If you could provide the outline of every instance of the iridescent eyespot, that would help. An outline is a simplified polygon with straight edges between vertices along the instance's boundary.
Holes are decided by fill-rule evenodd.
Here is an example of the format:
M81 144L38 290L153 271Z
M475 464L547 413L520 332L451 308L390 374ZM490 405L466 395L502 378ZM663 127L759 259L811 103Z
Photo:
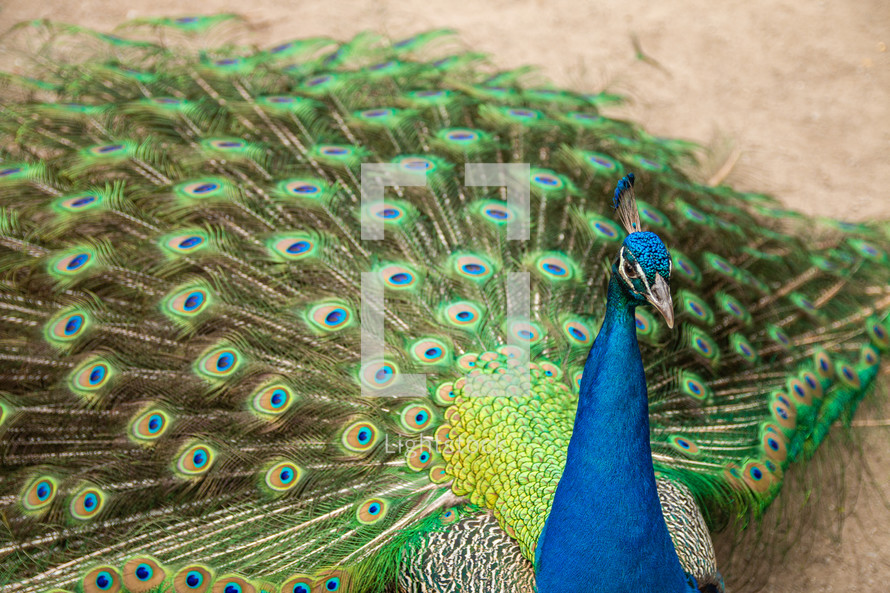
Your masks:
M166 411L156 408L149 408L136 416L131 422L128 434L132 438L138 441L145 442L151 442L161 437L169 428L172 421L171 417Z
M48 341L57 346L65 346L84 335L90 324L90 318L86 312L78 309L67 309L51 319L45 326L44 333Z
M516 108L500 107L499 110L509 118L521 122L535 121L544 118L543 113L537 110L521 108Z
M270 416L279 416L288 410L294 402L294 392L290 387L282 383L272 383L264 386L258 389L250 398L251 406L253 410L263 415Z
M212 298L208 290L202 287L194 286L178 288L165 298L164 303L164 311L178 318L191 318L196 316L207 310L212 302Z
M388 506L387 502L383 499L377 498L373 498L360 504L356 510L356 517L358 521L364 524L373 524L382 520L386 517Z
M818 310L815 303L803 294L796 292L794 292L789 295L790 300L800 309L809 315L818 316Z
M538 324L532 322L512 321L508 323L508 334L521 343L536 344L543 338L543 332Z
M40 476L30 481L23 491L21 497L21 504L26 510L31 512L43 510L53 501L57 493L57 482L53 477L47 476Z
M680 385L683 392L692 397L699 400L706 400L712 396L712 392L705 382L703 378L698 375L688 371L682 371L680 375Z
M724 258L718 255L711 253L705 253L704 258L709 268L731 279L736 279L739 275L738 268L730 263Z
M72 391L85 395L93 394L104 388L109 382L116 372L110 363L100 358L95 358L85 362L80 365L69 375L68 384Z
M270 238L266 243L272 255L287 260L292 261L304 259L317 256L319 249L319 242L316 236L305 234L295 234L293 235L281 235Z
M308 322L313 328L326 332L338 331L352 325L353 319L352 309L346 304L339 301L329 301L327 302L319 303L311 307L306 318Z
M442 465L435 465L430 468L428 475L431 481L435 484L441 484L447 482L453 478L447 472L446 466Z
M125 156L129 153L132 146L127 143L112 143L108 144L97 145L84 149L84 153L97 157L116 157Z
M689 258L675 250L671 250L672 266L674 274L678 273L695 284L699 283L702 277L699 269Z
M491 277L494 271L494 267L488 259L481 255L469 254L458 254L452 258L452 266L455 272L461 277L476 281L484 281Z
M848 386L858 390L861 386L861 380L856 370L852 366L841 361L836 362L836 374L839 379Z
M279 493L288 491L294 488L299 482L302 476L303 472L301 468L295 464L287 460L283 460L275 463L267 469L264 475L264 484L274 491Z
M215 450L208 445L201 443L194 443L184 447L180 452L177 458L176 464L176 468L179 474L184 477L194 477L202 475L209 471L214 463L216 455Z
M78 492L72 499L69 508L72 517L83 521L91 519L99 513L105 504L105 496L102 491L94 487L85 487Z
M385 223L402 223L406 221L414 211L408 204L394 200L380 201L369 204L362 209L363 216L382 221Z
M444 525L450 524L454 522L459 518L459 514L454 510L456 509L451 508L444 511L440 517L440 522Z
M449 128L440 130L437 134L437 137L452 143L463 145L473 143L481 139L482 137L481 133L477 130L466 128Z
M639 307L635 311L635 326L638 337L645 338L651 338L656 332L658 326L654 317L648 312Z
M65 277L70 277L82 273L91 267L96 263L96 258L94 252L87 250L77 250L55 258L50 265L50 272Z
M173 188L173 192L180 197L194 199L204 199L214 197L220 197L225 195L226 188L226 184L224 180L220 178L204 178L198 180L190 181L178 184Z
M147 593L156 589L163 583L167 576L166 571L158 561L151 557L147 556L138 556L128 560L123 567L122 576L124 586L129 593Z
M312 590L314 579L307 575L294 575L285 582L281 588L280 593L312 593Z
M644 224L668 229L671 227L670 222L666 215L649 204L637 199L637 203L641 220Z
M429 467L433 460L433 448L428 444L422 444L414 447L407 452L406 459L408 468L415 471L421 471Z
M555 192L561 190L566 187L566 183L563 177L553 171L545 169L532 169L530 172L530 181L531 185L535 190L543 192Z
M549 361L542 360L537 362L540 368L547 377L551 377L557 380L562 379L563 372L561 368Z
M93 568L83 578L82 586L84 593L116 593L121 590L122 585L120 576L116 569L110 566L104 565Z
M877 349L870 345L864 345L861 351L860 358L861 363L868 366L874 366L880 362L880 355Z
M503 202L493 201L488 200L479 202L477 212L487 221L499 226L507 223L517 218L515 211Z
M179 570L174 577L173 582L175 593L206 593L209 589L213 580L213 574L208 567L201 565L187 565Z
M240 139L232 138L224 138L220 139L207 139L202 141L201 144L207 148L222 152L229 152L240 151L248 146L247 142Z
M797 423L797 406L789 399L788 395L781 391L772 393L770 407L771 415L776 422L785 432L790 434L796 429Z
M313 148L316 155L326 160L334 162L341 162L351 160L355 155L355 151L354 147L347 145L323 145Z
M717 298L722 310L743 323L747 323L751 321L751 317L750 314L740 301L730 295L724 293L720 293Z
M678 205L680 208L681 212L686 219L699 224L707 223L708 217L699 210L691 206L680 203Z
M696 295L686 290L681 290L678 295L682 307L682 311L689 315L693 318L702 322L708 325L714 324L714 313L707 303Z
M432 411L429 407L421 404L414 404L406 407L400 412L400 425L406 430L413 432L421 432L430 426L434 418Z
M751 364L755 364L759 359L759 355L750 342L745 336L737 333L730 334L730 342L732 350L742 358Z
M667 167L663 164L651 159L643 157L639 155L633 155L631 158L640 168L651 171L664 171Z
M543 256L537 259L535 264L536 270L542 274L542 276L550 280L555 280L559 281L572 279L575 274L575 263L565 256L553 254Z
M362 367L360 380L363 385L372 389L384 389L391 386L396 380L399 374L399 369L394 363L387 361L379 361L368 363Z
M809 391L812 398L817 399L821 399L823 396L823 387L819 377L813 371L805 371L800 373L800 378L805 388Z
M885 252L876 246L866 241L858 239L848 239L848 243L863 257L870 260L878 262L883 262L887 257Z
M74 195L70 195L59 199L54 202L55 208L71 213L82 212L95 209L103 204L105 199L103 195L99 193L88 192Z
M529 353L527 349L516 345L507 344L496 348L497 353L501 354L509 359L513 359L521 361L527 361Z
M617 242L623 240L625 233L610 221L595 215L588 215L587 222L595 238L604 240L610 242Z
M405 290L414 287L417 283L417 273L407 267L399 265L387 265L380 270L380 275L384 282L386 287L395 290Z
M475 368L479 357L477 353L467 353L462 355L457 359L456 363L458 367L462 370L471 370Z
M471 329L481 321L483 313L481 308L472 302L466 301L459 301L445 306L444 311L444 316L450 324L463 328Z
M563 322L562 329L570 346L577 347L582 347L589 346L592 342L593 333L590 327L584 322L580 320L568 320Z
M817 349L813 356L813 360L816 372L822 379L831 379L834 375L834 365L830 356L823 349Z
M316 200L327 195L327 184L320 180L308 179L290 179L279 182L277 186L280 194L284 196L295 197Z
M709 360L714 360L718 357L719 351L716 343L706 334L696 327L690 327L688 337L690 346L696 353Z
M623 167L616 161L607 155L601 153L584 151L583 153L584 163L588 165L595 173L606 174L619 174L623 171Z
M882 351L887 351L890 347L890 334L884 325L875 319L869 319L866 324L866 331L873 345Z
M256 588L249 582L241 576L232 574L220 576L213 584L212 593L256 593Z
M344 431L341 439L343 444L348 450L356 452L365 452L373 448L380 436L379 431L375 425L366 421L359 421L348 426Z
M695 442L687 437L680 435L674 435L669 438L669 444L677 450L689 456L697 456L700 452L700 448Z
M762 463L758 462L748 462L742 472L742 477L746 484L754 491L759 493L763 493L769 490L772 484L772 475Z
M450 362L450 349L442 340L435 338L424 338L412 344L409 349L412 357L415 361L424 364L439 364L445 362Z
M784 349L789 349L792 344L790 338L784 330L776 325L771 324L767 326L768 334L772 340L780 345Z
M787 458L788 454L786 437L777 428L770 425L765 425L761 440L761 446L766 457L780 464L784 462Z
M320 579L316 581L320 586L319 592L330 593L334 593L343 590L347 590L348 581L346 572L340 571L334 571L334 572L327 574Z
M583 370L578 370L573 372L572 377L572 384L576 391L580 391L580 388L583 376Z
M243 358L235 348L225 347L220 347L212 350L203 356L196 364L196 371L202 376L213 379L223 379L232 375L239 369L243 362Z
M456 397L454 390L454 384L451 382L446 382L439 385L433 393L433 399L438 405L447 406L452 404Z
M786 382L787 391L791 396L796 405L811 406L813 402L812 397L812 393L802 381L796 377L789 377Z
M161 237L159 242L161 246L168 254L176 256L195 253L205 248L209 245L209 238L207 234L202 231L182 231Z

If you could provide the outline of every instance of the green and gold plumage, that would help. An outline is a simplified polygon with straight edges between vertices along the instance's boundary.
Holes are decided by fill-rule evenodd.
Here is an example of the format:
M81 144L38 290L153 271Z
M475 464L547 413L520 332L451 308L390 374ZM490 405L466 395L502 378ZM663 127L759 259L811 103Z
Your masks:
M887 226L815 220L783 209L769 197L699 184L690 177L694 148L598 113L603 96L528 85L523 71L497 72L479 55L461 50L444 30L394 42L366 33L344 43L318 38L258 49L225 43L238 18L222 16L135 21L114 36L42 21L21 24L1 40L18 65L0 77L0 480L0 583L4 591L187 591L297 593L332 591L432 590L443 558L465 558L450 591L483 589L480 558L506 591L530 587L531 561L564 463L584 360L603 319L609 267L625 235L610 209L611 188L626 171L638 175L642 225L657 232L671 251L677 328L642 307L635 318L649 385L652 455L667 515L681 517L697 504L714 528L741 514L759 514L780 491L786 468L816 450L833 422L850 419L889 349ZM467 163L528 163L529 212L506 202L504 188L465 184ZM382 357L362 361L363 273L384 286ZM426 186L388 188L383 202L362 202L361 163L385 163L424 177ZM511 313L511 273L527 281L529 317ZM714 567L694 541L685 547L684 566ZM383 240L362 240L363 218L382 222ZM528 239L508 238L512 221L528 225Z

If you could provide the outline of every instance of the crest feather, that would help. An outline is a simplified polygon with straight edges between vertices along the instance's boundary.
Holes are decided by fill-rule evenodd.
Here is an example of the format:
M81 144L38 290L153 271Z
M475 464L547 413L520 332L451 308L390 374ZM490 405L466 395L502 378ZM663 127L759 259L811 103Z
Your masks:
M614 192L613 206L617 211L620 220L624 228L628 234L643 231L638 210L635 200L634 185L635 178L633 173L630 173L619 181Z

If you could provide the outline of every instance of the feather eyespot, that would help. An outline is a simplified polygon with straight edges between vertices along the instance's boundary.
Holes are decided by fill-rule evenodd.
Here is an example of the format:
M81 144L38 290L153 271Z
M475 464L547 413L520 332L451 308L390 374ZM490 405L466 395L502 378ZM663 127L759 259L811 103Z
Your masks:
M546 278L550 280L570 280L575 274L575 266L573 262L564 256L554 254L539 258L536 263L536 269Z
M674 435L669 438L669 444L677 450L689 456L696 456L700 454L700 448L695 442L687 437L680 435Z
M21 496L21 503L26 510L31 512L44 510L53 501L57 493L57 481L53 478L49 476L40 476L29 483L24 490Z
M625 235L624 231L619 228L606 219L596 215L587 215L587 221L588 227L592 232L596 239L601 239L608 242L617 242L623 239Z
M688 371L682 371L680 377L680 382L682 391L697 400L706 400L711 397L712 393L710 389L705 382L700 376Z
M279 183L280 192L287 196L303 198L316 199L325 195L327 187L323 182L317 180L305 179L292 179Z
M373 498L360 504L356 511L356 518L363 524L373 524L385 519L388 508L388 504L385 500L378 498Z
M100 490L93 487L87 487L80 490L73 498L69 506L69 510L73 518L83 521L89 520L95 517L101 510L105 503L105 494Z
M811 406L813 402L812 398L812 394L803 381L795 377L791 377L786 382L787 390L793 399L796 405Z
M883 351L890 349L890 334L883 324L878 321L873 319L868 321L866 325L866 331L873 345L877 348Z
M280 461L268 468L264 475L264 483L271 489L276 492L281 493L286 492L294 488L299 483L303 473L301 468L292 462L286 460Z
M413 359L417 362L423 364L439 364L446 361L450 363L450 349L442 340L435 338L425 338L418 341L411 345L410 350Z
M179 570L174 577L173 582L175 593L206 593L209 589L213 580L213 574L209 568L202 565L187 565Z
M201 287L192 286L190 287L180 288L171 293L165 300L165 311L176 317L183 318L190 318L199 315L206 310L212 301L209 291Z
M861 381L858 372L849 364L840 361L836 363L836 374L839 379L848 386L854 389L859 389L861 386Z
M353 320L353 314L351 308L347 305L339 301L330 301L317 304L310 308L307 319L313 328L326 332L331 332L343 329L351 325Z
M70 213L81 212L93 209L100 206L104 201L103 195L98 193L83 193L75 195L61 198L55 202L57 208Z
M754 364L760 359L756 351L750 342L743 335L734 333L730 337L731 347L739 356L749 363Z
M745 483L755 492L760 493L764 493L768 491L772 485L772 475L763 463L751 461L747 463L742 473L742 477Z
M69 377L68 384L72 391L84 395L91 395L101 390L108 385L112 377L116 374L114 368L106 361L100 358L94 358L82 364L73 371Z
M476 281L484 281L491 277L494 271L493 265L485 258L478 255L466 254L455 257L453 261L453 266L455 271L459 276Z
M430 426L434 418L432 411L428 406L420 404L406 406L400 413L400 424L406 430L412 432L421 432Z
M447 406L452 404L456 397L454 389L454 384L451 382L447 382L439 385L436 389L433 395L433 400L438 404L442 406Z
M160 242L161 247L169 254L174 256L185 255L197 252L208 246L209 242L209 238L206 233L199 231L182 231L174 234L161 237Z
M485 220L498 226L503 225L517 218L516 212L505 203L491 200L479 202L477 211Z
M574 320L570 319L563 322L562 329L570 345L576 347L590 346L592 340L592 332L589 326L584 322L580 320Z
M562 176L552 171L543 169L532 169L530 173L530 181L536 189L548 192L558 191L564 188L566 184Z
M307 575L294 575L287 580L281 588L281 593L312 593L312 587L314 582L313 578Z
M482 309L475 304L468 301L459 301L446 306L444 310L444 315L448 322L458 327L469 328L479 323L482 317Z
M540 368L543 372L545 376L558 380L562 378L563 372L559 367L551 362L545 360L543 361L539 361L538 364Z
M394 363L387 361L370 362L364 366L361 371L360 376L361 383L366 387L377 390L385 389L393 385L399 377L400 372L398 368Z
M789 349L792 344L791 340L785 331L779 327L772 324L768 326L768 334L772 340L780 345L783 349Z
M85 575L82 583L84 593L117 593L121 588L121 578L116 569L110 566L99 566L94 568Z
M62 276L70 277L82 273L91 267L95 262L95 255L91 251L83 250L79 250L62 256L56 259L51 265L51 271Z
M245 141L233 138L224 138L220 139L210 139L201 142L205 147L222 152L230 152L239 151L247 147L248 145Z
M58 346L65 346L71 342L83 336L90 324L90 318L86 312L78 309L68 309L51 319L47 324L45 328L44 334L48 340Z
M513 321L508 323L508 334L521 343L536 344L543 338L543 332L538 324L533 322Z
M823 396L823 386L818 376L813 371L805 371L800 374L800 379L805 388L809 393L811 398L816 399L821 399Z
M610 174L618 174L624 169L619 163L607 155L596 152L584 152L584 162L592 168L596 172L600 172ZM585 114L575 114L578 115L587 115Z
M777 428L770 425L766 425L761 439L761 446L766 457L777 463L784 463L788 456L787 445L787 438Z
M219 577L213 584L212 593L256 593L256 589L251 583L241 576L230 574Z
M155 408L151 408L139 414L132 422L129 431L130 436L138 441L147 442L153 441L161 437L167 431L171 424L172 420L168 413L160 409Z
M399 265L387 265L380 270L380 275L386 287L395 290L405 290L414 287L417 282L417 274L408 267Z
M204 178L202 179L181 183L173 187L173 191L178 195L185 198L196 199L203 199L215 197L220 197L224 195L226 187L224 180L220 178Z
M196 366L197 372L207 378L214 379L223 379L232 375L239 369L243 362L242 357L237 350L227 347L220 347L212 350L203 356L198 362Z
M261 414L271 416L279 416L288 410L294 402L294 392L290 387L282 383L275 383L261 387L250 398L252 409Z
M447 141L461 145L473 143L481 139L482 137L479 131L467 128L453 128L449 129L440 130L437 136Z
M360 453L368 451L375 446L379 438L379 431L375 425L366 421L359 421L347 427L344 431L341 439L344 446L351 451Z
M658 326L653 316L643 309L638 307L635 312L635 327L638 336L648 338L654 335Z
M147 556L138 556L128 560L123 566L122 575L123 585L129 593L147 593L158 588L163 583L167 576L167 572L158 561L151 557Z
M880 354L877 349L870 345L865 345L862 349L860 356L861 363L868 366L874 366L880 362Z
M194 443L185 447L178 456L176 463L176 468L181 476L187 478L196 477L204 474L209 471L215 462L216 454L215 450L206 444L200 443Z
M294 575L287 580L281 588L281 593L311 593L314 580L313 578L307 575Z
M319 249L319 243L316 237L308 234L296 234L294 235L287 235L275 236L268 240L267 245L272 255L285 260L294 261L317 256Z
M409 450L406 456L407 464L408 468L414 471L421 471L427 468L432 464L433 458L433 451L431 446L427 444L422 444L416 446Z

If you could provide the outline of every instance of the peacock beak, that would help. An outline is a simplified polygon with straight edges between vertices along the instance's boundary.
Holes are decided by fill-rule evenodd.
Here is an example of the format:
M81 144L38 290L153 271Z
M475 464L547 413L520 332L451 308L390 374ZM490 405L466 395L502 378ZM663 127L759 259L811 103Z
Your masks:
M668 283L661 275L657 275L654 283L650 288L649 292L645 295L647 299L663 316L669 328L673 328L674 324L674 316L672 300Z

